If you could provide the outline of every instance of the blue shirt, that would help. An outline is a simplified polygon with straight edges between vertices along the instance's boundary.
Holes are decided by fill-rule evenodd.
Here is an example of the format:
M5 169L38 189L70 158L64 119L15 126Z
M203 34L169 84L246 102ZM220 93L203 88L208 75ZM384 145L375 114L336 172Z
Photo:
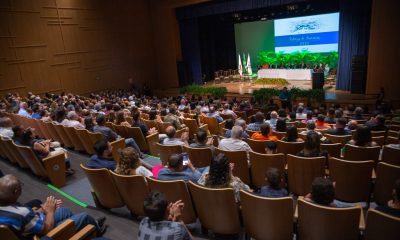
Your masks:
M45 217L44 213L36 213L30 208L22 206L16 205L12 205L8 206L0 206L0 224L5 225L12 229L17 233L23 236L28 236L40 233L44 227Z
M28 117L26 118L31 118L31 116L25 109L21 108L20 108L17 114L21 116Z
M200 178L205 168L201 168L197 169L193 172L190 168L186 168L186 169L180 172L174 172L172 171L168 168L164 168L160 170L158 174L158 179L161 180L181 180L188 181L190 180L194 182L197 182Z
M97 125L93 127L93 132L95 133L99 132L99 133L103 134L106 140L111 142L119 138L119 136L113 131L109 128L104 126L101 126Z
M218 123L222 122L223 120L223 118L216 113L208 113L207 116L210 117L216 118Z
M169 239L178 240L182 240L191 239L186 229L182 223L170 221L151 221L147 216L139 223L139 230L137 238L139 240L171 240Z
M288 193L286 189L282 188L278 189L274 189L269 186L263 186L260 191L260 196L267 197L275 198L284 197L288 196Z
M241 138L247 139L250 138L250 137L247 132L243 131ZM231 136L231 131L233 130L228 129L225 133L225 138L230 138Z
M31 117L35 119L40 119L43 117L39 114L41 113L33 113Z
M87 165L89 168L96 169L105 168L114 171L116 167L116 163L114 160L110 159L105 159L96 155L92 155Z
M257 122L253 122L255 123L251 123L247 126L247 130L254 131L260 131L260 125L264 123Z

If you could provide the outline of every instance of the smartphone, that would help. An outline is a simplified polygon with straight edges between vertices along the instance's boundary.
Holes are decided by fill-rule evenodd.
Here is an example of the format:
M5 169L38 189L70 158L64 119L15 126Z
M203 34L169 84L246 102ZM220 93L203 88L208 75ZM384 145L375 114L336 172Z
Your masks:
M182 153L183 160L183 164L184 166L187 165L189 160L188 155L187 153Z

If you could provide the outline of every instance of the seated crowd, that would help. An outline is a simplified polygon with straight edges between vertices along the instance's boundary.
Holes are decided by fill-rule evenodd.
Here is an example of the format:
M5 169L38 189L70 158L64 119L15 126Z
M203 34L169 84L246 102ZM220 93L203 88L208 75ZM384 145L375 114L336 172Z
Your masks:
M321 143L331 143L328 135L343 136L352 136L348 144L361 147L370 147L379 145L373 139L371 131L388 131L390 127L386 124L385 111L379 108L366 118L367 109L350 105L344 110L339 104L328 108L324 103L315 108L310 105L298 104L292 113L271 104L267 113L253 107L254 102L233 100L229 101L185 97L175 98L137 97L128 90L104 91L87 97L70 94L48 94L44 97L28 94L28 98L23 98L16 94L9 94L0 102L0 137L11 139L17 144L30 147L39 159L62 152L66 155L66 163L67 175L73 174L68 156L68 150L64 149L59 142L49 139L39 138L31 126L15 125L6 113L13 113L25 117L102 134L103 138L94 144L95 154L88 160L87 167L94 169L104 168L121 175L140 175L161 180L178 180L191 181L209 188L233 188L235 201L240 203L240 189L260 196L271 198L292 196L285 185L285 173L275 168L269 168L265 174L265 185L260 188L245 183L237 176L233 174L235 165L228 160L227 156L219 151L246 151L248 160L252 150L248 141L265 141L265 154L276 154L278 141L293 143L304 143L303 149L295 154L300 157L329 157L329 153L321 149ZM100 236L105 230L104 218L96 220L86 214L74 214L68 209L61 208L61 202L53 197L48 197L46 201L35 205L27 204L21 205L17 201L21 193L21 183L16 176L6 175L0 179L0 211L9 219L24 219L19 225L11 225L14 231L24 237L34 234L44 234L68 218L74 220L76 227L80 229L87 224L94 224ZM209 148L212 153L211 165L204 167L195 167L186 153L176 153L169 156L166 165L149 166L145 160L146 156L133 137L125 139L126 147L117 151L119 161L113 159L113 148L110 143L121 138L107 123L128 127L139 127L144 137L158 133L161 145L177 145L194 148ZM144 202L144 210L146 217L140 222L138 239L156 239L158 235L165 239L191 239L191 234L180 219L184 205L182 202L168 203L163 193L153 191ZM335 184L327 177L316 177L310 187L310 193L305 196L305 200L321 205L335 207L346 207L347 205L335 200ZM209 131L199 128L191 140L188 127L182 121L186 118L195 119L199 127L202 117L215 118L218 123L225 124L218 141L212 137ZM378 206L377 210L400 217L400 178L394 183L393 198L386 206ZM160 134L156 127L150 127L146 121L151 121L155 126L159 123L170 123L165 129L165 134ZM248 120L240 118L238 112L253 113ZM0 224L7 224L6 218L0 218ZM398 142L389 146L400 149ZM9 206L15 206L14 210L10 210ZM392 121L400 120L393 116Z

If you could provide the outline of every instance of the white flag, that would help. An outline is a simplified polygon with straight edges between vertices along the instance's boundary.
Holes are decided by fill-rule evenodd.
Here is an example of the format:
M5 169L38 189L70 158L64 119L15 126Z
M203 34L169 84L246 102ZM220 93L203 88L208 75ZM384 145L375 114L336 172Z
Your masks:
M252 75L252 70L250 58L250 54L248 53L247 63L246 68L248 75Z
M240 75L241 76L242 76L243 70L241 59L240 54L238 54L238 58L239 56L238 61L238 71Z

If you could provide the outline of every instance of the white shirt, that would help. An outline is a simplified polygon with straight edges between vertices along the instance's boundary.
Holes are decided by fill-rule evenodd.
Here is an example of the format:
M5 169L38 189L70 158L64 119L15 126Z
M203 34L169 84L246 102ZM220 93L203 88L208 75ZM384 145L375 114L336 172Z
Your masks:
M145 168L146 167L140 166L137 169L136 167L135 173L136 171L136 175L141 175L145 177L149 177L153 176L152 172Z
M82 128L82 129L85 128L79 121L73 120L67 120L66 122L66 118L64 121L63 119L62 125L67 126L65 127L69 127Z
M18 115L23 116L29 118L31 118L31 115L25 110L26 109L20 108L18 112Z
M12 139L14 135L14 133L11 128L0 128L0 136L3 137L7 138Z
M231 115L235 120L237 117L236 113L233 113L235 112L229 109L226 109L221 112L224 113L222 114Z
M219 148L223 150L230 151L247 151L247 152L251 150L250 146L244 141L239 139L231 138L227 138L221 140L218 147Z

